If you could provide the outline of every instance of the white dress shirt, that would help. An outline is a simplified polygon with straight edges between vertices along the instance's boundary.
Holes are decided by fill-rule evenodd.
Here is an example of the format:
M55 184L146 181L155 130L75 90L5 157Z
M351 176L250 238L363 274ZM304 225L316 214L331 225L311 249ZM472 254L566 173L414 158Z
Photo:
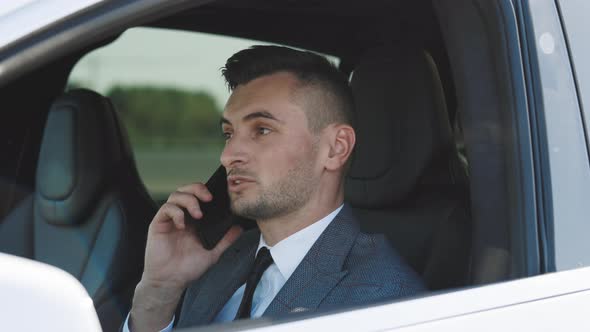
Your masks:
M269 248L273 262L263 274L256 288L253 296L251 316L253 318L260 317L264 312L303 259L312 246L338 213L343 208L343 204L335 210L320 220L282 240L274 246L270 247L265 241L261 233L258 247L256 253L263 247ZM244 283L232 296L217 315L213 321L217 322L233 321L242 299L246 285ZM169 325L159 332L171 332L174 321L174 317ZM123 332L129 332L128 323L129 315L128 315L123 328Z

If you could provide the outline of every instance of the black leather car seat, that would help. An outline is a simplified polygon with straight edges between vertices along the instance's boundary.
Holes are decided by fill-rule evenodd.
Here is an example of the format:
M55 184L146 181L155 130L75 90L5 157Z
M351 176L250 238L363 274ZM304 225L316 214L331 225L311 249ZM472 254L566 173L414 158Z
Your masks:
M0 251L33 259L59 267L78 278L93 299L104 331L116 331L129 310L134 288L143 270L143 259L148 226L156 211L156 207L139 178L126 135L109 100L96 93L86 90L76 90L67 93L56 100L49 111L39 155L34 193L20 204L0 225Z
M465 285L468 281L471 240L471 226L469 212L468 178L454 144L441 83L434 62L426 52L406 47L382 47L371 51L363 56L353 73L351 81L356 107L356 125L357 143L345 187L346 199L359 219L365 232L386 234L391 243L413 268L421 275L430 289L441 289Z

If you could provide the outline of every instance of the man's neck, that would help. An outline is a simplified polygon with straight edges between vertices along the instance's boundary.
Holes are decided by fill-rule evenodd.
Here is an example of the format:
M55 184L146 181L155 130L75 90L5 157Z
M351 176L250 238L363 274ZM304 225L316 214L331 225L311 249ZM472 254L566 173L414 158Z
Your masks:
M270 246L273 246L284 239L297 232L320 220L335 210L343 204L343 198L335 199L331 204L320 204L311 200L308 204L301 208L288 214L279 217L263 220L256 220L265 242Z

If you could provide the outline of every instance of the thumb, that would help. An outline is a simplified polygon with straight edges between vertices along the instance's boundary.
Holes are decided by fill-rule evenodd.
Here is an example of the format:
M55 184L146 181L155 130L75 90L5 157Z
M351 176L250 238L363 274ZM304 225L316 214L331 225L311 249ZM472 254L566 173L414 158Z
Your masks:
M215 247L212 250L215 254L216 257L218 257L233 243L237 240L242 233L243 231L241 227L240 226L234 225L228 231Z

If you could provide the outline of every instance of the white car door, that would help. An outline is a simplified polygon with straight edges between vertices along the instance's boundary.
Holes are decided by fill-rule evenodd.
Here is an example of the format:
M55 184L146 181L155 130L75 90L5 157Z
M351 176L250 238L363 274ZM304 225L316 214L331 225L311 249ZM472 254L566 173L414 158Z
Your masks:
M335 314L250 330L253 331L278 331L282 332L295 331L391 331L416 332L453 331L590 331L590 318L587 314L587 305L590 301L590 268L573 270L555 273L453 292Z
M71 275L60 269L43 263L11 255L0 253L0 287L2 294L0 298L0 331L46 331L75 332L79 331L94 332L102 331L92 300L80 282Z

